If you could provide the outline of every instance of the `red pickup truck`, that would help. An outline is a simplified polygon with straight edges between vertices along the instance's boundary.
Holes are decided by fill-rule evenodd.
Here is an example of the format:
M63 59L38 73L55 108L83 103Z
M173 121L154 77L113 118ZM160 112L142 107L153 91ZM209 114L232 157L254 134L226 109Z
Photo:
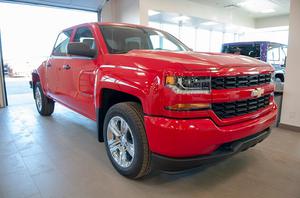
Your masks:
M244 56L216 53L201 53L192 51L176 38L164 31L137 25L109 23L88 23L66 29L59 34L51 55L32 75L32 86L38 112L43 116L49 116L53 113L55 101L97 122L99 141L105 143L108 156L116 170L121 174L127 177L137 179L147 174L153 167L168 171L176 171L195 167L227 158L260 142L269 135L271 125L275 121L277 110L273 95L274 85L272 80L273 68L264 62Z

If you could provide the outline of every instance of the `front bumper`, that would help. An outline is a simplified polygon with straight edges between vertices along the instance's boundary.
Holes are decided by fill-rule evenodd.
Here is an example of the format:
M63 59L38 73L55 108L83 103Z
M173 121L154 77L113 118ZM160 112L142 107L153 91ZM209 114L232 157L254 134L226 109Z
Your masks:
M144 116L144 118L147 136L149 146L152 153L171 158L186 158L204 155L210 155L222 145L226 143L236 141L263 131L270 127L276 119L277 107L274 103L266 112L258 117L256 117L246 120L241 120L240 122L230 123L226 125L218 125L212 118L189 119L178 119L148 116Z
M210 155L205 155L197 157L185 158L172 158L163 156L156 154L152 154L152 161L153 167L161 170L170 171L177 171L185 169L193 168L204 164L208 164L212 163L228 158L237 153L246 150L251 147L262 141L269 136L270 132L269 128L262 132L228 143L222 145Z

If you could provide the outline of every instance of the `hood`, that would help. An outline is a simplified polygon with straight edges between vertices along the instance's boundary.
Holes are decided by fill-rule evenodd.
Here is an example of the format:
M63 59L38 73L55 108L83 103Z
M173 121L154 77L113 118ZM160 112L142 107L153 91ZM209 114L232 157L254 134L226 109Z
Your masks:
M253 66L257 67L261 66L262 67L270 66L267 64L259 60L250 57L238 55L218 53L213 53L195 52L191 51L187 52L160 51L155 50L133 50L124 55L133 57L138 58L144 58L155 59L164 61L172 63L180 64L188 70L201 70L209 68L219 69L225 67L253 67Z

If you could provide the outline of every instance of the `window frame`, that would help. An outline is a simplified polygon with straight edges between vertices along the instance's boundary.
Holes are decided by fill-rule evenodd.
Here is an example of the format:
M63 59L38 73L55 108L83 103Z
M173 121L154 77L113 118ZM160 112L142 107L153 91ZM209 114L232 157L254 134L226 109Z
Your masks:
M57 54L54 54L55 47L59 38L61 34L67 32L71 32L70 34L68 43L70 43L72 39L72 36L74 32L74 29L69 29L65 30L59 33L54 44L51 54L51 56L56 56L63 57L68 56L68 55L67 51L66 53Z

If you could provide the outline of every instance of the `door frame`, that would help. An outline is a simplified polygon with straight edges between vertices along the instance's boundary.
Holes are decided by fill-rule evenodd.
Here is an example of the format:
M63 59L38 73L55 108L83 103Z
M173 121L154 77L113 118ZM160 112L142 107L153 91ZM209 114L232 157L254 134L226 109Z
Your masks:
M7 96L5 80L4 67L3 57L2 50L1 33L1 29L0 32L0 93L1 91L0 96L0 108L2 107L6 107L8 105Z

